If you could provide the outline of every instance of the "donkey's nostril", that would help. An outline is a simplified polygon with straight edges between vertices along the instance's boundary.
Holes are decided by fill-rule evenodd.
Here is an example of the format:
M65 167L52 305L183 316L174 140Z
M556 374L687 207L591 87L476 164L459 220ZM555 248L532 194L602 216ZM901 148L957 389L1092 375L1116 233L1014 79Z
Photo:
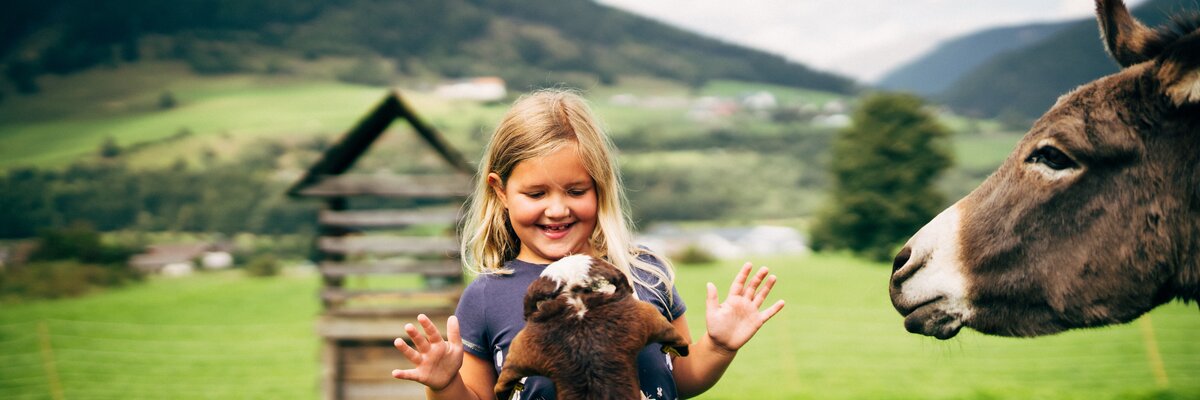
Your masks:
M912 251L911 247L905 246L895 257L893 263L893 274L905 265L906 265L911 256Z

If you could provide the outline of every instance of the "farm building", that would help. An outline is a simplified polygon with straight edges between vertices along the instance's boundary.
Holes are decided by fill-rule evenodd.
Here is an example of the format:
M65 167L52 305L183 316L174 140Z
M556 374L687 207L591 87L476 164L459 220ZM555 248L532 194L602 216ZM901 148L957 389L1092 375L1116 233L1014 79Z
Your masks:
M182 243L178 244L165 244L148 246L144 252L130 257L129 265L142 273L175 276L187 275L191 273L198 267L209 269L221 269L231 267L233 263L231 246L227 244L201 243Z
M502 100L508 94L504 80L498 77L478 77L467 79L457 80L440 85L435 88L435 94L443 98L478 101L482 102Z
M317 218L319 236L314 243L323 284L319 295L324 307L316 328L323 341L321 388L324 399L377 399L424 398L422 385L391 378L390 370L405 367L408 361L392 346L393 339L404 336L403 324L416 321L417 314L427 314L441 326L453 312L464 284L454 229L462 203L469 192L473 168L435 129L418 117L396 90L391 92L327 151L287 192L292 198L319 199L324 205ZM422 148L435 154L440 168L424 167L417 173L358 173L352 167L397 118L405 120L411 129L396 129L415 133Z

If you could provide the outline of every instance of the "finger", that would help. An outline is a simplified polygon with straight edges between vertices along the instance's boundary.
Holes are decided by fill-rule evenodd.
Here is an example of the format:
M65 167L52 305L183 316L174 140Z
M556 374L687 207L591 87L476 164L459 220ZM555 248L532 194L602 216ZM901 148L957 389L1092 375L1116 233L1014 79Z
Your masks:
M742 294L746 279L753 265L749 262L746 262L739 271L732 284L728 296L739 296Z
M418 321L422 326L431 344L440 344L443 340L439 331L433 321L424 314L418 314Z
M710 311L716 310L718 306L718 296L716 286L712 282L708 282L706 286L707 293L706 298L706 309Z
M753 300L753 304L756 310L764 303L766 298L769 294L773 287L777 281L777 276L772 275L767 277L765 285L758 291Z
M427 351L429 344L428 340L416 330L415 326L410 323L407 323L404 328L406 332L412 341L414 348L421 352Z
M421 357L421 354L409 346L404 339L400 338L396 338L394 341L394 347L400 351L411 362L417 364Z
M760 313L762 323L764 323L770 319L778 313L783 308L785 304L784 300L780 300L775 303L769 308Z
M767 275L768 271L768 267L761 267L758 272L754 274L749 283L744 294L748 297L753 296L758 289L759 286L763 281Z
M401 379L414 381L418 380L419 376L416 370L414 369L403 370L399 369L394 369L392 372L392 376L397 379Z
M451 315L447 320L447 336L450 342L457 345L461 345L462 343L460 330L458 321L455 315Z

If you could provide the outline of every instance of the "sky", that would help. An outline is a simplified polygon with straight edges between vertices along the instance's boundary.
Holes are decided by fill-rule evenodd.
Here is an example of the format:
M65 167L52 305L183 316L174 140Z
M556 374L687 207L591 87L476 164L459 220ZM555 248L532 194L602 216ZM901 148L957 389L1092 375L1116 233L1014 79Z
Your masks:
M1090 0L1009 0L993 1L971 0L742 0L734 2L727 0L597 0L601 3L665 22L672 25L726 41L771 52L818 69L842 74L871 84L888 71L935 48L938 43L965 34L989 28L1029 23L1089 19L1093 18L1094 2ZM1131 7L1145 0L1126 0Z

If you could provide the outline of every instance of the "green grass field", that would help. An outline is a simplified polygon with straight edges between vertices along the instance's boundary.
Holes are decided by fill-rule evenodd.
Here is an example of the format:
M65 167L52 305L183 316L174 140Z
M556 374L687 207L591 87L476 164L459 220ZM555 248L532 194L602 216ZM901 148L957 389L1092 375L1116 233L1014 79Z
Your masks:
M833 255L758 260L781 277L773 296L789 303L739 355L720 383L701 399L1124 399L1131 398L1180 399L1200 397L1200 316L1195 305L1169 304L1130 324L1032 339L994 338L965 331L958 338L945 342L906 333L886 294L888 267ZM0 310L0 399L171 399L216 398L317 399L318 341L313 329L318 310L316 276L297 274L265 279L247 278L235 271L177 279L154 279L146 284L78 299L3 306ZM724 294L738 262L723 262L715 265L679 266L679 287L691 309L687 314L695 335L703 334L704 282L714 281ZM1150 342L1157 346L1157 354L1147 351Z

